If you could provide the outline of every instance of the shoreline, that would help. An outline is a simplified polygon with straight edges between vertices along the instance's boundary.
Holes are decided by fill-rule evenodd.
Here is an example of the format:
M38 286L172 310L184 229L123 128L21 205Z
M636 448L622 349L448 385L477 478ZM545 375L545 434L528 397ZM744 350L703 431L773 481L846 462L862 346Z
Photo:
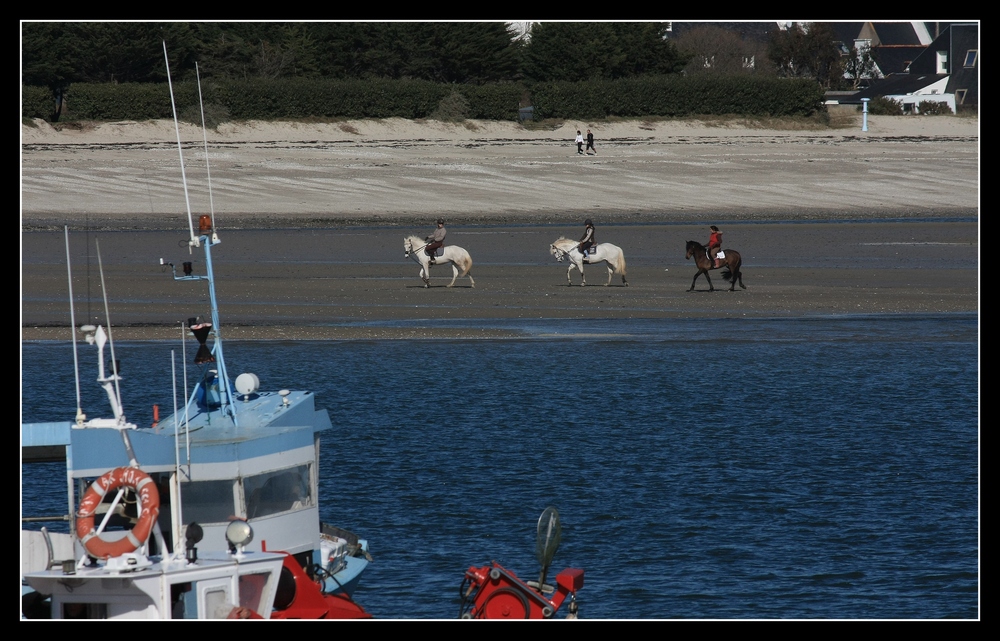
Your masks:
M405 341L476 340L488 341L507 340L569 340L578 336L594 338L594 334L539 334L521 330L467 327L463 328L417 327L405 328L381 327L326 327L225 325L226 342L245 342L272 343L276 341ZM124 325L114 327L115 340L123 342L155 342L159 343L180 342L180 333L177 327L158 326L148 327ZM72 339L68 325L47 327L21 327L21 343L70 343ZM873 315L898 318L945 317L963 318L977 313L968 311L923 313L914 312ZM694 315L677 313L663 318L697 320L709 320L715 317L709 314ZM857 318L871 319L871 314L846 314L839 316L821 315L816 318L847 320ZM761 316L746 320L785 320L803 318L796 316ZM616 332L610 329L599 335L606 338L625 338L629 332Z
M937 208L932 211L885 209L816 209L803 212L764 212L733 208L722 208L711 211L686 211L682 214L669 215L652 212L623 212L603 211L599 214L604 224L621 225L678 225L716 222L762 223L845 222L978 220L979 212L977 208L956 207L948 209ZM408 216L318 214L308 217L283 216L279 219L265 214L230 214L218 226L218 230L258 230L289 231L328 228L410 228L426 225L421 213ZM21 233L61 231L66 227L72 232L133 231L182 231L186 223L183 216L136 215L123 222L120 217L101 215L62 214L56 219L33 215L22 218ZM539 214L516 212L501 214L449 214L448 226L550 226L577 225L581 216L577 210L558 213L550 212Z

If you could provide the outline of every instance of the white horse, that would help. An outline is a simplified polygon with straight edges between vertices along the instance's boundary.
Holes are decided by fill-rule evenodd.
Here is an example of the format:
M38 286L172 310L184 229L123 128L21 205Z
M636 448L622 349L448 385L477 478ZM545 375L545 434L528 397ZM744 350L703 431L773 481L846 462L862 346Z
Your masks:
M586 286L586 281L583 269L585 263L593 264L605 262L608 270L608 281L605 286L610 285L614 273L617 272L621 274L623 285L628 286L626 278L626 264L623 252L618 246L608 243L602 243L596 244L590 248L588 257L584 257L577 248L580 242L561 237L550 245L550 252L558 261L569 260L570 264L567 270L567 277L568 285L572 285L570 274L574 267L579 270L582 278L581 286Z
M435 265L444 265L451 264L453 272L452 282L446 287L453 287L458 277L463 276L468 277L472 287L476 287L470 272L473 263L470 254L463 248L452 245L443 247L443 256L435 258ZM418 263L421 267L419 274L424 283L425 288L429 287L430 281L430 258L424 249L429 243L416 236L410 236L404 239L404 256L410 257Z

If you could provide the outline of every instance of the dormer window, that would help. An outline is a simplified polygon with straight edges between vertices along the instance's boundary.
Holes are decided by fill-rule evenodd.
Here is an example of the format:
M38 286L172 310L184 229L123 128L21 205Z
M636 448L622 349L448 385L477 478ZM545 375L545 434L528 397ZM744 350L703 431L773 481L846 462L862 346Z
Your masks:
M969 68L975 67L977 61L978 55L978 50L969 50L966 55L964 65L964 67Z
M936 73L940 74L944 74L948 73L948 56L947 52L943 51L937 51L936 54L936 58L937 68Z

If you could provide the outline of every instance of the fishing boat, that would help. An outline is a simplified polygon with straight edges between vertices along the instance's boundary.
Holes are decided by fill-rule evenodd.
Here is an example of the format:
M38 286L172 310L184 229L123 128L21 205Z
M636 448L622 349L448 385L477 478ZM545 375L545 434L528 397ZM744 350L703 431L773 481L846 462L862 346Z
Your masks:
M319 482L320 437L333 429L327 410L317 407L313 393L282 388L264 392L256 375L246 370L231 380L224 357L211 250L220 244L213 215L200 216L196 228L189 204L189 249L203 251L204 263L196 270L193 261L183 262L181 273L161 258L177 282L207 287L209 308L180 325L184 403L177 403L176 362L171 361L174 412L161 421L156 410L152 425L139 427L127 420L121 396L122 367L116 358L105 289L106 328L87 324L77 329L72 312L72 277L70 287L74 364L77 360L77 330L97 352L98 380L111 405L111 418L87 418L81 407L77 370L77 417L66 422L22 424L22 460L65 460L71 533L22 530L22 616L26 618L261 618L284 619L369 618L369 614L352 600L354 591L371 558L367 541L344 529L321 522ZM192 336L198 343L192 361L199 375L192 391L187 394L187 345Z
M262 392L242 383L250 377L238 378L243 400L226 399L227 387L219 383L221 348L206 351L212 362L182 409L154 426L140 428L126 419L117 388L122 378L117 360L107 373L104 354L109 342L103 326L82 326L89 344L98 347L98 380L110 397L114 418L89 418L80 410L74 422L21 425L24 459L50 459L54 448L64 447L73 527L71 534L22 530L22 614L29 618L225 618L233 613L265 618L365 618L369 614L352 600L353 591L370 559L367 541L319 521L318 471L321 433L332 428L327 411L316 408L311 392Z

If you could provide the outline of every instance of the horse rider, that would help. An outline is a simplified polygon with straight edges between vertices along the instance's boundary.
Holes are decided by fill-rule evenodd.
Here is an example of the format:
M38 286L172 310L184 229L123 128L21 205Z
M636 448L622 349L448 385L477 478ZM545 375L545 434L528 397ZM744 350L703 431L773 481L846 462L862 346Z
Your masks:
M587 255L587 250L591 247L596 244L595 237L595 228L592 220L588 218L585 222L585 231L577 246L580 252L586 257Z
M721 248L722 234L718 227L714 225L710 226L711 234L708 242L707 251L709 259L716 268L720 266L716 255Z
M437 221L437 227L432 234L424 239L429 242L424 249L430 257L429 264L435 264L435 255L436 250L444 245L444 241L447 233L444 224L444 220L440 218Z

